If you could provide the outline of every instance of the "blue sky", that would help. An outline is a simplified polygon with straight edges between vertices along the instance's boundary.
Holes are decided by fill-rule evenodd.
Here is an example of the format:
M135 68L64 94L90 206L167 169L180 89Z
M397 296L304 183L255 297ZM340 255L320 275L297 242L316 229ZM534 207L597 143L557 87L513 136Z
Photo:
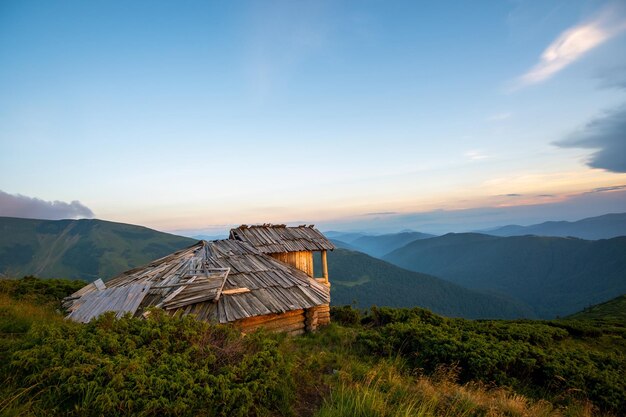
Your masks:
M90 216L186 233L220 230L232 224L263 222L308 222L345 230L458 229L491 226L493 208L511 215L496 218L500 222L529 222L598 214L626 209L625 115L626 63L626 8L624 2L568 1L394 2L311 2L3 1L0 8L0 214L29 216L31 205L42 208L36 215L51 218ZM436 227L419 219L421 215L444 212L460 218L441 215ZM462 213L486 213L479 221Z

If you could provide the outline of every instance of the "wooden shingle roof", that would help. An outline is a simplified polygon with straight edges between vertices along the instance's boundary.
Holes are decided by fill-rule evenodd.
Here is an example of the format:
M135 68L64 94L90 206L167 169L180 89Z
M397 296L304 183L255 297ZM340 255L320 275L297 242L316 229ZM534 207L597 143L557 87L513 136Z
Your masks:
M311 251L332 250L336 248L321 232L312 226L308 226L288 227L284 225L267 225L261 225L249 226L243 225L230 231L230 239L233 239L249 243L263 253L280 253L302 251Z
M248 243L232 240L220 240L211 242L203 241L144 266L123 273L105 283L92 283L65 299L65 306L69 312L68 318L85 323L106 311L115 311L119 315L130 313L137 316L143 314L149 306L157 306L169 311L196 315L198 319L225 323L249 317L306 308L329 303L330 299L329 289L298 269L267 256Z

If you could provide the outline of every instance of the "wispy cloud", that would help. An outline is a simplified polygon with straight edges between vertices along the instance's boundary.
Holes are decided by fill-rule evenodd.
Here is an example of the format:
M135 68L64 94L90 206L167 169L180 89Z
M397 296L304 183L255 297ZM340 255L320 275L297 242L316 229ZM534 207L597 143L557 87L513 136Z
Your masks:
M89 218L94 217L93 211L78 201L73 201L69 203L60 201L47 201L37 198L30 197L18 194L10 194L0 190L0 216L27 218L44 219L54 220L63 219Z
M296 68L308 58L324 47L330 32L328 14L328 5L322 2L300 3L285 1L277 1L269 3L260 3L253 11L248 35L249 41L245 63L250 80L250 84L257 99L261 102L271 96L278 84L285 83L290 77Z
M603 9L603 11L593 19L570 28L561 33L543 52L538 63L519 78L515 84L514 89L542 82L548 79L582 57L588 52L602 44L626 29L626 20L623 14L622 8L614 4Z
M626 185L620 185L616 186L612 186L595 188L588 192L586 193L598 193L616 191L622 190L626 189Z
M490 156L486 154L479 150L470 150L464 153L465 157L473 161L486 159L490 157Z
M514 223L527 225L552 220L575 220L615 212L623 212L626 202L626 186L620 185L596 188L590 192L582 191L559 198L550 194L543 194L533 201L525 201L521 204L493 206L481 206L472 208L452 210L442 209L419 212L398 213L398 215L374 219L362 217L317 223L322 230L346 230L375 233L387 233L407 229L437 234L477 230Z
M508 119L512 116L512 112L500 112L502 113L497 113L489 116L488 118L487 116L487 121L494 122L502 121Z
M394 215L398 214L398 212L392 211L387 211L385 212L375 212L365 213L364 216L385 216Z

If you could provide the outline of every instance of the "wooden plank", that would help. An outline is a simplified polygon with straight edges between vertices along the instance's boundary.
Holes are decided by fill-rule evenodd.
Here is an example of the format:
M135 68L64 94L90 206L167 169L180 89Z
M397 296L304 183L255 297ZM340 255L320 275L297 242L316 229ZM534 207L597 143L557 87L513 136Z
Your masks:
M225 274L220 287L214 300L216 303L219 301L221 294L222 291L227 278L230 271L230 268L227 268L225 272Z
M211 281L202 278L202 281L198 280L196 276L192 276L188 280L174 284L162 285L154 286L153 288L154 290L167 289L183 287L190 287L207 285L207 283ZM192 284L191 278L195 278Z
M262 328L271 331L287 332L298 329L305 329L305 323L301 320L293 321L279 321L273 322L263 323L253 326L240 326L241 330L245 332L250 332Z
M249 325L256 324L262 322L267 322L275 320L280 320L289 317L299 316L303 316L305 310L299 309L301 310L294 310L279 314L271 314L260 316L255 316L244 319L238 322L243 325Z
M322 267L322 271L325 284L329 282L328 268L327 259L327 251L323 250L321 253Z
M107 288L106 287L106 286L102 280L103 279L98 278L98 279L93 282L93 283L97 290L101 291Z
M185 284L176 284L180 287L173 291L166 297L160 302L155 306L160 307L161 307L165 304L171 300L184 290L186 288ZM186 281L186 285L193 283L194 281L197 277L195 276ZM171 288L176 286L161 287L163 286L155 288Z

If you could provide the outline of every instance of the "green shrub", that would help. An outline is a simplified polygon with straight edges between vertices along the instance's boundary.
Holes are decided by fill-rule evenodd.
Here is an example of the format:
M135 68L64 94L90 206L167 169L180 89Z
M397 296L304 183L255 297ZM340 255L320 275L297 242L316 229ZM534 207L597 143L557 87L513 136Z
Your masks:
M411 308L401 308L379 307L374 306L370 309L371 313L365 321L377 326L384 326L391 323L397 323L406 322L412 320L418 320L421 322L437 325L442 323L444 319L428 310L419 307Z
M14 299L28 301L37 304L50 304L56 308L60 308L62 299L78 290L88 283L78 280L56 279L41 279L31 276L26 276L20 279L0 279L0 293L4 293Z
M12 355L11 366L12 380L17 392L29 388L33 413L43 415L108 416L141 415L176 416L235 416L264 415L281 407L286 408L293 393L289 379L288 364L281 358L274 338L258 333L243 338L238 331L228 326L210 325L197 321L190 317L181 318L171 317L156 310L147 321L126 317L116 320L113 314L106 314L86 325L67 323L60 325L45 325L34 328L27 343Z
M331 322L338 323L343 325L352 326L356 325L360 323L362 317L361 312L357 309L353 308L349 305L344 306L331 306L330 312L331 316Z
M474 321L459 319L430 318L428 314L410 311L387 311L383 309L373 309L374 322L389 323L381 327L362 331L358 338L359 342L371 352L383 356L401 355L414 367L432 374L440 365L459 366L461 382L476 380L535 393L539 396L547 391L556 396L566 393L584 393L597 405L606 410L622 412L626 411L626 361L623 354L585 349L582 345L574 343L560 343L570 336L567 330L553 325L539 322Z
M560 321L550 321L545 324L564 329L570 334L574 336L581 337L588 337L595 338L600 336L605 332L605 328L598 326L592 322L586 321L569 320L567 321L562 320Z

